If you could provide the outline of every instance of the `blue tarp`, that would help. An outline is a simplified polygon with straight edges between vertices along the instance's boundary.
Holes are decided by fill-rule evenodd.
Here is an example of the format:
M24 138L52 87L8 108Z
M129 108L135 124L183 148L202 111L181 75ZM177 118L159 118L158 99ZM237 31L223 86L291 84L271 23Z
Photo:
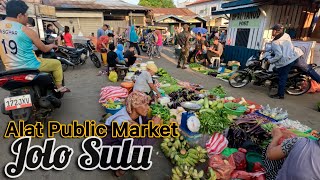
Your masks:
M255 7L251 7L241 8L229 10L221 11L212 12L212 15L216 15L227 14L235 14L245 12L251 12L258 11L259 8L256 5Z

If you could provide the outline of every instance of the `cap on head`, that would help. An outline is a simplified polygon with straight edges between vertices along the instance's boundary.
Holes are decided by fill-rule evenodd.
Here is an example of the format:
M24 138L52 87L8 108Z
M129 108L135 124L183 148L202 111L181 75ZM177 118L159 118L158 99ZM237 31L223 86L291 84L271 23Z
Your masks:
M186 28L189 28L189 25L186 24L182 27Z
M276 24L270 29L274 30L279 31L282 29L284 29L284 26L280 24Z
M147 67L146 68L154 72L155 74L158 70L157 66L153 63L147 64Z

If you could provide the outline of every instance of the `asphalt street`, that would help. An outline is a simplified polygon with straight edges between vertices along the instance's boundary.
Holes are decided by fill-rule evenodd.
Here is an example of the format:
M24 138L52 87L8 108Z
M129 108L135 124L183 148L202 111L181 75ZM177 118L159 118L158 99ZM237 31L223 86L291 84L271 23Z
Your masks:
M233 89L226 83L220 80L188 70L177 69L172 49L168 48L164 48L164 52L161 59L154 59L155 63L160 67L164 68L174 77L181 80L201 84L207 89L209 89L220 84L225 87L229 95L236 97L244 97L248 99L264 105L268 104L272 107L280 107L288 110L289 115L291 119L298 120L315 129L320 130L320 123L319 112L316 111L315 104L320 101L320 94L307 94L299 97L287 96L285 100L272 100L267 95L267 89L262 87L248 86L241 89ZM95 68L89 59L86 64L81 67L71 68L65 72L66 85L73 91L65 96L62 101L62 107L54 112L51 120L56 120L62 123L67 124L74 120L78 120L82 122L86 120L95 120L98 122L105 111L98 102L101 87L118 85L120 83L113 83L109 82L106 76L97 76L99 69ZM66 145L74 149L74 153L69 166L65 170L61 171L52 170L48 171L41 170L33 171L26 170L18 179L29 180L55 180L59 179L64 180L82 180L93 179L97 180L112 179L118 179L113 176L112 171L103 171L99 170L89 171L82 171L78 169L77 160L79 155L83 153L81 149L81 143L84 139L63 139L57 136L57 141L56 146L61 145ZM119 179L146 179L159 180L168 179L171 172L171 164L163 155L159 149L158 143L154 148L152 158L153 165L149 171L130 171L125 176ZM2 173L7 163L15 161L15 158L10 151L10 146L15 139L12 138L8 139L0 138L0 149L1 153L0 158ZM8 123L10 119L6 116L0 114L1 123L0 134L4 134ZM42 145L44 139L32 139L31 145ZM0 94L0 99L5 98L9 93L1 89ZM7 179L3 172L0 179Z

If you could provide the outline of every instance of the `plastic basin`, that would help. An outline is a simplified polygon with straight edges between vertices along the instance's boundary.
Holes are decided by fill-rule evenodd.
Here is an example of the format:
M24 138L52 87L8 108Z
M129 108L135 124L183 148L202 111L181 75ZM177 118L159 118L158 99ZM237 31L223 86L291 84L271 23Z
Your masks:
M108 115L109 113L113 115L115 114L123 108L125 106L121 106L121 107L117 109L113 109L105 108L105 111Z
M224 106L225 109L228 114L232 115L239 116L243 115L246 111L247 109L246 107L236 103L225 103ZM238 108L236 110L232 109L234 108Z

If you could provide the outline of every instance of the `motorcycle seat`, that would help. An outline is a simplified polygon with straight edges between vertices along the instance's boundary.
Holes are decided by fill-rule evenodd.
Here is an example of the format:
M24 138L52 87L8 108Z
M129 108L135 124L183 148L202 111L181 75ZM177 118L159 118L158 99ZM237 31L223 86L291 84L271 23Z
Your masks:
M28 73L39 73L39 70L37 69L33 69L23 68L21 69L17 69L8 71L4 71L0 72L0 77L11 75L15 74Z
M79 53L85 50L85 48L75 49L77 48L67 47L62 47L70 51L71 51Z

